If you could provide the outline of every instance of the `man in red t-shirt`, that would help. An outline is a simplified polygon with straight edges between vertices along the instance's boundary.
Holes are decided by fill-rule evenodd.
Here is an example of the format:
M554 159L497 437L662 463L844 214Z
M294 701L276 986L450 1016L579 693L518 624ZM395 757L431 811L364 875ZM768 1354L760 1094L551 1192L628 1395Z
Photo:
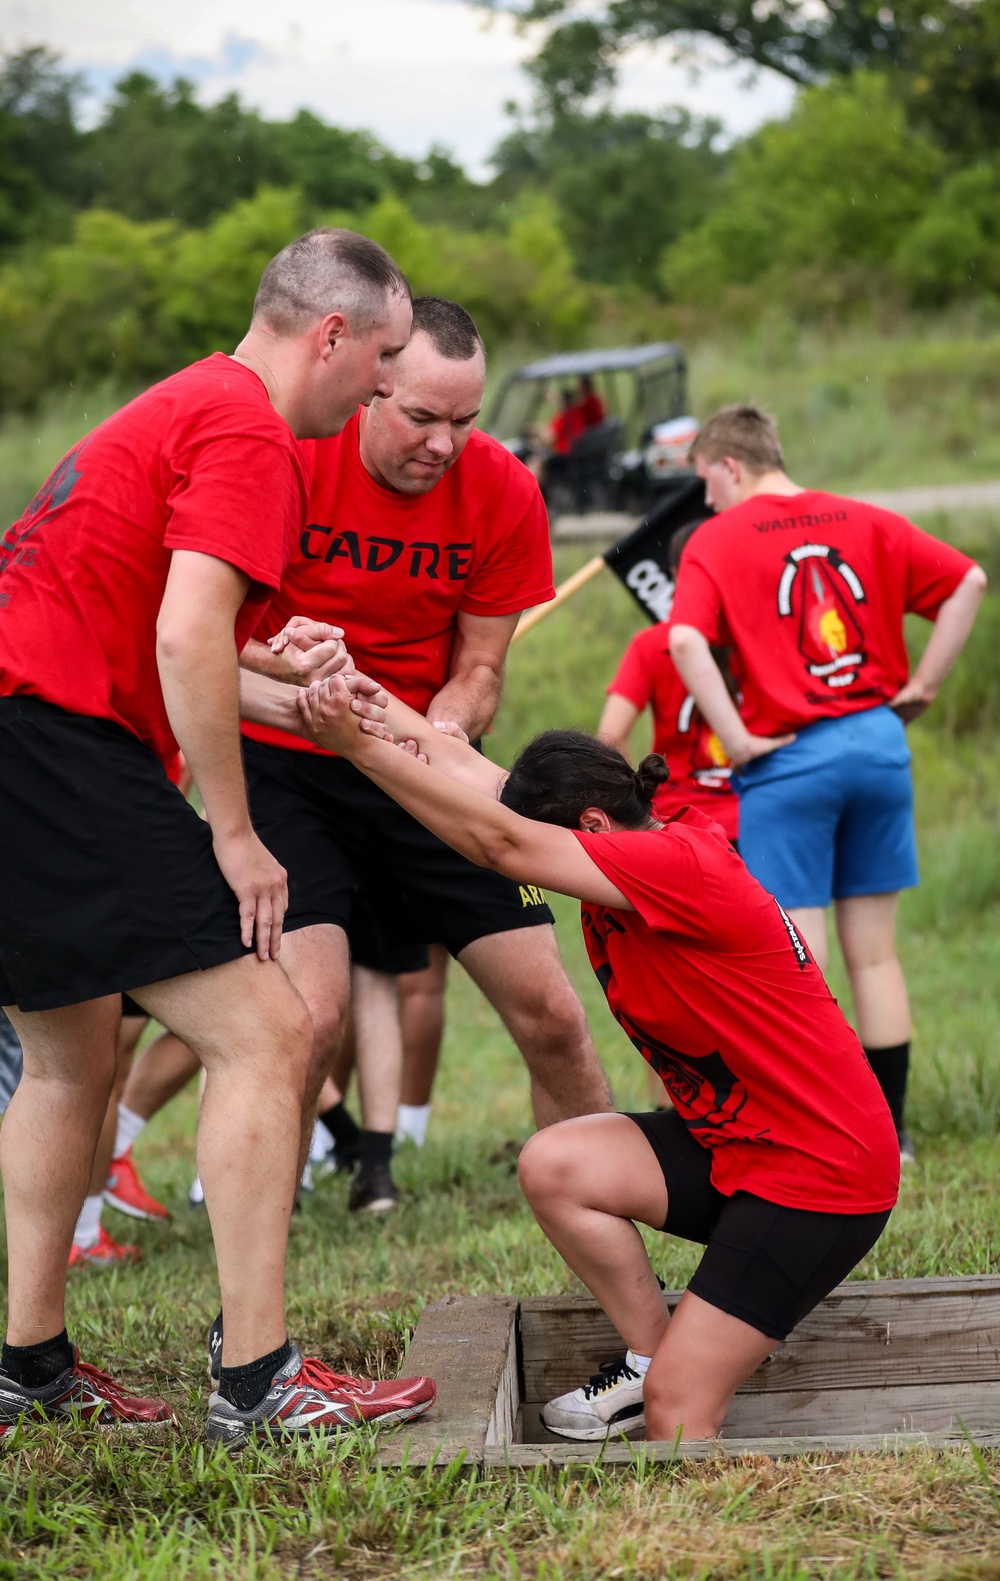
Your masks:
M910 1035L909 1003L894 944L898 891L918 883L906 725L931 703L968 635L986 585L984 572L966 556L890 512L820 491L802 489L787 476L775 424L754 406L724 408L702 427L691 450L709 502L720 514L702 525L684 553L671 618L671 652L677 668L737 769L741 852L750 870L787 910L822 968L826 963L825 909L835 900L837 927L851 984L861 1041L889 1101L904 1158L913 1157L902 1125ZM936 622L927 647L911 676L902 621L909 611ZM737 712L708 645L733 646L740 669L742 704Z
M249 331L232 357L217 353L158 384L107 420L66 456L0 546L0 803L4 835L4 879L0 889L0 995L24 1048L24 1077L4 1121L3 1154L10 1288L7 1338L0 1360L0 1438L24 1415L144 1423L172 1418L164 1402L129 1398L105 1374L79 1366L64 1326L65 1279L71 1244L113 1078L123 990L196 1051L208 1074L199 1130L199 1157L213 1228L226 1324L219 1389L209 1403L208 1436L235 1445L266 1431L331 1430L372 1415L424 1410L434 1393L425 1380L409 1390L338 1379L319 1363L303 1364L284 1327L283 1274L310 1041L308 1013L277 962L287 877L249 822L240 747L238 654L276 591L304 519L308 483L298 441L335 433L360 401L391 393L395 359L410 330L409 287L383 249L351 232L320 230L289 244L264 270ZM182 749L202 796L207 822L201 820L163 768Z
M339 437L314 445L308 519L275 601L243 655L243 665L287 684L311 679L310 656L295 615L341 626L356 666L430 721L476 740L490 726L500 698L506 651L520 612L553 596L547 519L536 480L501 444L474 428L483 393L486 359L473 321L458 304L429 297L415 301L413 338L400 359L395 391L352 419ZM529 1068L537 1123L608 1107L607 1086L579 1003L560 961L550 912L538 887L513 883L460 857L369 784L351 764L283 732L249 725L244 729L248 786L255 825L289 872L290 901L282 961L310 1009L317 1032L316 1084L338 1044L348 991L347 929L355 890L362 890L387 945L441 941L461 961L505 1021Z

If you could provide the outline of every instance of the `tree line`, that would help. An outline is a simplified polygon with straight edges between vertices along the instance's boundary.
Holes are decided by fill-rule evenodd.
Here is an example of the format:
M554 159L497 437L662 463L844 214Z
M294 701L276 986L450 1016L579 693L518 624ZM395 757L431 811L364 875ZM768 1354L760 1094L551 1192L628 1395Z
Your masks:
M963 84L950 89L936 13L920 12L921 71L932 74L933 114L907 60L896 11L869 12L853 0L801 10L797 0L748 7L748 32L732 49L755 61L778 49L774 27L785 27L784 70L803 84L789 117L722 149L719 124L681 111L617 113L605 99L618 54L638 33L666 35L680 18L694 37L702 0L616 0L575 19L555 0L537 0L550 28L533 70L537 97L494 152L492 180L478 184L440 147L419 161L399 156L369 133L336 128L305 109L288 121L267 120L233 96L205 106L182 78L167 86L135 71L118 81L93 126L81 122L84 83L43 47L24 49L0 63L0 407L28 408L51 387L111 377L124 385L148 380L235 339L263 262L292 235L313 223L349 223L384 242L419 290L456 295L474 312L489 340L563 347L614 334L630 339L664 331L683 311L754 314L773 304L800 317L844 313L882 293L919 309L1000 296L1000 161L993 148L994 94L985 107L973 93L979 69L970 45ZM984 25L1000 13L1000 0L957 0L966 34Z

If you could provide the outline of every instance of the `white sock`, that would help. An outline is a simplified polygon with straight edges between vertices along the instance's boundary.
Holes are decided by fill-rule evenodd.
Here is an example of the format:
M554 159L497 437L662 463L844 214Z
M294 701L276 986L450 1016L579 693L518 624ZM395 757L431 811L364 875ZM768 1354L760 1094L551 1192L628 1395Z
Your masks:
M94 1246L99 1239L103 1201L103 1192L86 1198L80 1213L74 1233L73 1244L83 1249L88 1249Z
M398 1105L395 1138L398 1143L410 1139L419 1147L424 1146L431 1110L431 1103L418 1106L402 1104Z
M129 1150L147 1123L146 1119L120 1103L118 1107L117 1126L113 1157L117 1159Z
M626 1356L627 1365L642 1378L646 1375L652 1360L651 1356L642 1355L628 1350Z
M309 1154L309 1162L319 1162L325 1159L332 1141L328 1129L317 1119L314 1123Z
M200 1181L200 1177L196 1176L189 1191L189 1201L194 1207L204 1202L204 1193Z

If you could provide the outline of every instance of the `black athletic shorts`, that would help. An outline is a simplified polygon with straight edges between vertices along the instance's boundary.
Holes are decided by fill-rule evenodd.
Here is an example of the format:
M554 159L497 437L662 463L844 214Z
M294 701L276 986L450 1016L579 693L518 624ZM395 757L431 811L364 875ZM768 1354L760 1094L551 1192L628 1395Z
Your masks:
M438 839L346 760L256 743L243 739L252 818L260 838L286 868L289 876L289 911L284 922L287 931L319 923L350 924L354 892L362 894L370 906L385 944L443 943L454 956L477 938L554 921L541 891L479 867Z
M857 1214L817 1212L779 1206L749 1192L739 1191L729 1198L710 1183L711 1153L696 1142L676 1110L629 1115L648 1140L661 1167L668 1192L668 1215L662 1231L705 1245L707 1249L687 1288L695 1295L776 1340L784 1340L795 1325L837 1286L878 1241L891 1211Z
M134 736L111 721L73 714L31 697L0 698L0 1002L31 1011L72 1004L227 962L248 953L241 944L238 905L215 861L210 830L168 778L158 758Z
M425 970L430 963L429 945L417 943L398 943L386 938L379 926L378 920L364 895L354 894L348 936L352 963L372 970L395 975Z

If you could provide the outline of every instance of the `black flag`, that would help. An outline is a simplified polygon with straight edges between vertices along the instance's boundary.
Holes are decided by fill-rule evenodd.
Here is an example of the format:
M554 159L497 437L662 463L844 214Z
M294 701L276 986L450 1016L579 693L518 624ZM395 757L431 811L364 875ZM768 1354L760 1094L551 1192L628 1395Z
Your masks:
M617 576L651 621L663 621L669 618L674 592L674 582L669 569L669 545L675 533L688 524L703 521L713 514L705 502L705 492L703 480L696 476L685 476L660 497L634 529L610 548L603 556L606 565Z

